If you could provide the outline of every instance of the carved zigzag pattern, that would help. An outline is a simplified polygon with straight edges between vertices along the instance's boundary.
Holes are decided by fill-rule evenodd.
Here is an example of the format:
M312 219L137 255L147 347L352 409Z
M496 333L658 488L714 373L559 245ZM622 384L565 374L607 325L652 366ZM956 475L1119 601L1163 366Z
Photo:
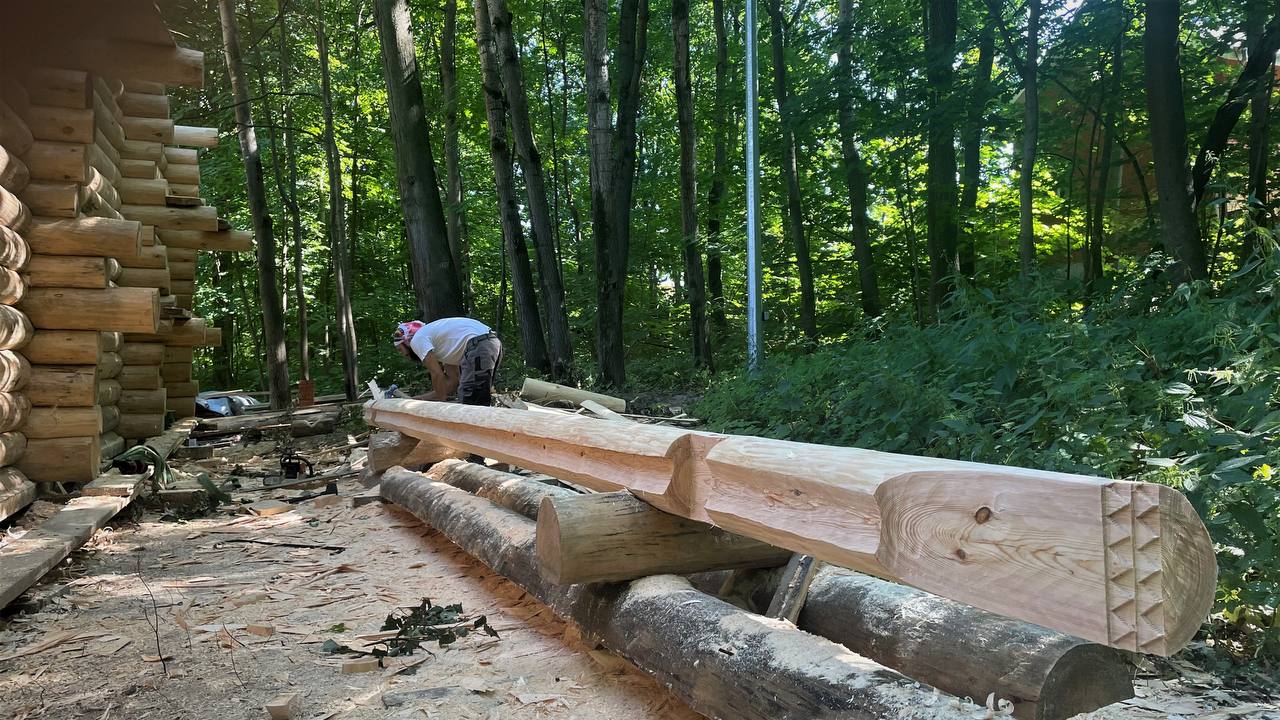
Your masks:
M1104 486L1102 494L1105 554L1104 565L1106 578L1107 630L1109 644L1124 649L1141 652L1160 652L1165 639L1163 616L1163 593L1161 583L1161 562L1158 488L1140 483L1116 482Z

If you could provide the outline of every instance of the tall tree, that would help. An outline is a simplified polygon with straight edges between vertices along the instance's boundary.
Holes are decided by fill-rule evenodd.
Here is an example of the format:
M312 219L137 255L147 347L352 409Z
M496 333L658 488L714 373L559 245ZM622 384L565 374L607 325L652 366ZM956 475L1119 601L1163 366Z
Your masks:
M407 0L374 0L375 17L379 35L388 94L390 125L395 146L397 172L406 236L410 250L411 274L419 311L424 320L463 314L462 287L449 246L447 226L441 201L423 100L420 76L410 24Z
M248 202L257 241L258 279L267 361L270 404L273 409L284 409L290 405L290 387L282 309L277 283L276 248L271 217L268 212L261 159L251 114L248 85L243 65L233 0L218 0L225 58L235 103L235 113L242 158L245 170Z
M985 130L987 126L987 108L991 100L995 47L995 29L996 21L991 12L986 12L978 37L978 57L968 99L968 106L965 124L960 132L963 163L961 177L960 214L964 223L963 239L959 249L959 268L962 276L973 280L976 272L976 207L981 178L981 154Z
M957 29L957 0L925 0L925 56L929 106L926 188L926 226L930 273L929 305L932 316L944 302L952 286L952 279L959 273L956 207L957 193L954 116L951 110L954 76L953 68Z
M321 103L324 122L324 141L329 190L328 209L328 225L335 284L335 311L340 341L345 393L348 400L354 400L359 392L357 342L351 303L351 264L347 241L346 211L341 159L335 135L332 86L328 40L325 22L325 5L323 0L316 0L316 33L321 76Z
M528 197L528 208L547 324L552 377L567 378L573 370L572 341L569 329L565 304L561 265L556 250L552 216L545 183L542 159L534 139L532 122L511 15L505 0L489 0L489 14L501 69L501 82L511 123L515 147Z
M840 0L838 26L837 90L839 101L839 119L844 176L848 194L853 245L858 268L860 295L863 313L868 317L877 317L882 313L867 214L867 177L863 159L858 149L854 116L853 69L853 19L852 0Z
M517 317L527 366L543 372L551 370L539 313L533 277L519 211L513 171L513 161L507 141L507 111L497 58L487 0L473 0L477 46L482 74L484 101L489 132L489 147L494 172L501 230L512 268L512 282Z
M1036 243L1033 187L1039 135L1039 87L1038 78L1039 52L1039 33L1041 17L1041 0L1027 0L1028 15L1026 48L1023 73L1024 127L1021 166L1019 180L1019 250L1020 272L1025 276L1034 269Z
M706 247L707 291L709 300L711 321L722 334L727 328L727 320L725 315L720 236L724 213L725 177L727 173L727 144L726 140L728 109L727 95L728 47L724 0L712 0L713 20L716 42L714 116L717 120L713 125L713 161L710 187L707 200L706 233Z
M293 247L293 272L298 343L299 372L302 379L310 381L310 343L308 311L304 281L303 247L301 213L298 197L299 174L293 111L293 70L291 56L291 44L288 31L289 22L282 22L279 35L278 58L281 82L283 119L285 125L282 129L289 180L283 199L291 223Z
M1188 169L1188 149L1185 106L1179 57L1179 32L1181 0L1147 0L1145 12L1144 53L1146 90L1150 131L1155 169L1162 242L1171 255L1180 263L1181 274L1192 279L1208 279L1207 257L1195 218L1191 179Z
M698 239L696 146L693 96L690 72L689 43L689 0L672 0L672 23L674 42L674 71L680 156L679 180L682 236L685 281L684 286L690 309L690 335L695 366L712 368L712 355L709 336L702 257Z
M1124 76L1124 40L1128 29L1129 19L1122 2L1117 2L1116 8L1119 24L1111 55L1111 73L1102 102L1105 108L1102 145L1099 152L1097 184L1091 199L1093 206L1090 213L1086 249L1085 280L1091 289L1099 288L1104 278L1103 251L1105 236L1105 216L1106 202L1110 192L1110 183L1113 172L1113 156L1116 137L1115 125L1119 118Z
M786 187L786 201L784 207L784 223L796 255L796 268L801 291L800 326L810 342L816 342L818 336L816 320L816 298L810 249L805 232L805 222L797 158L797 144L789 98L789 88L786 59L786 25L780 0L769 0L766 4L770 20L774 94L781 123L783 157L781 169Z
M446 202L447 226L450 251L461 282L465 307L469 309L472 304L472 295L467 221L463 199L459 135L456 48L457 33L456 28L457 0L445 0L440 45L440 72L444 122L444 144L446 175Z
M637 149L636 126L640 102L640 82L647 48L648 0L622 0L619 15L619 34L617 58L617 122L615 127L611 99L608 42L609 12L606 0L584 0L584 60L586 67L587 120L589 142L592 229L596 255L597 293L597 358L600 368L600 379L606 386L621 387L625 382L623 315L630 247L630 224Z
M1255 224L1261 227L1267 227L1271 224L1268 209L1268 187L1267 176L1270 150L1270 121L1272 96L1275 84L1275 63L1273 54L1268 80L1257 84L1250 101L1249 150L1249 193L1256 203L1252 212ZM1270 0L1250 0L1246 23L1246 43L1249 48L1261 47L1261 39L1265 32L1266 12Z

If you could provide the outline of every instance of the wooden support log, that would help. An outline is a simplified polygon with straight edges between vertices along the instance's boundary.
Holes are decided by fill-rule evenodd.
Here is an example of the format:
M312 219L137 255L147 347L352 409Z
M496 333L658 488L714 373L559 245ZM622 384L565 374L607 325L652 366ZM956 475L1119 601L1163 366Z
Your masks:
M86 185L86 187L99 195L105 203L114 209L119 207L122 203L115 185L100 172L95 168L90 168L90 178Z
M549 500L562 501L585 496L572 489L553 484L534 481L521 476L499 471L479 464L458 459L443 459L431 465L426 474L431 480L448 484L489 500L500 506L533 520L538 519L540 507ZM422 450L416 450L409 457L419 454ZM646 505L646 509L653 511Z
M6 393L0 392L0 433L17 430L25 424L31 410L31 403L24 394L16 393Z
M123 76L122 83L122 92L133 92L160 95L166 95L168 91L164 82L157 82L138 79L135 77Z
M23 456L27 447L27 439L22 433L14 431L0 433L0 465L7 466L16 464Z
M106 288L108 283L107 259L102 257L88 256L65 256L40 254L32 256L26 271L29 285L34 288Z
M865 718L904 717L925 706L934 720L969 718L975 708L950 708L948 700L890 670L856 656L832 642L796 631L792 626L751 614L693 589L685 580L672 576L657 576L618 586L598 585L557 586L543 580L536 567L533 522L465 492L395 467L383 475L381 496L405 508L494 570L512 580L592 638L623 655L668 688L697 711L709 717L742 720L799 720L803 718Z
M21 351L33 365L97 365L100 352L98 334L92 331L69 331L41 330L34 333L29 343L24 346Z
M84 59L92 61L102 75L110 77L129 78L131 83L143 81L203 87L204 55L199 51L175 46L171 44L156 44L118 38L114 38L84 48Z
M82 70L37 66L27 70L23 83L31 103L40 105L78 109L91 108L91 88L88 73Z
M553 401L561 401L566 402L576 407L584 400L591 400L609 409L620 413L626 411L626 403L624 399L530 378L526 378L521 389L521 398L534 402L541 403Z
M656 574L688 574L725 569L752 567L776 567L786 563L792 553L743 536L730 534L711 526L662 512L626 492L611 492L547 497L541 501L541 510L537 514L537 546L540 568L547 579L559 584L629 580Z
M149 180L157 179L158 174L159 174L154 161L149 160L127 159L122 159L119 164L121 177Z
M3 349L0 353L0 392L15 392L22 391L28 387L32 377L32 369L27 359L16 351Z
M101 417L101 425L103 433L113 432L117 428L121 416L121 412L117 406L99 406Z
M164 388L143 390L131 389L122 391L119 398L118 405L122 412L130 414L164 414L166 407L167 392Z
M160 389L164 387L160 374L159 366L145 365L125 365L116 379L120 382L123 389L127 391L134 390L151 390Z
M34 253L53 255L69 255L78 256L95 255L111 257L135 257L140 253L142 224L135 221L98 218L79 218L67 220L35 218L24 236Z
M120 354L125 363L129 365L160 365L166 361L168 347L158 342L125 342L120 350Z
M98 377L100 380L105 379L112 379L117 378L123 366L123 361L120 355L116 352L111 352L105 351L100 354L100 358L97 368Z
M0 98L0 143L16 156L22 157L26 155L34 140L32 133L20 116L4 100Z
M52 141L90 144L94 142L94 112L90 109L80 109L33 105L28 108L25 117L26 124L35 139Z
M121 267L132 268L164 269L170 267L166 249L163 245L143 246L137 257L120 259Z
M192 362L194 358L194 347L174 346L165 345L162 363Z
M171 196L183 196L198 199L201 193L200 187L196 185L177 184L170 182L170 192Z
M189 281L194 280L196 269L196 263L192 262L187 262L171 261L169 267L170 276L172 280L179 281L184 280Z
M218 229L216 208L210 206L188 207L184 208L178 207L135 205L125 204L120 211L123 215L148 225L154 225L162 231L169 230L181 230L214 231Z
M32 180L80 183L87 182L89 177L90 157L89 145L71 143L42 141L34 143L26 156L25 162Z
M29 263L30 249L26 241L17 233L6 227L0 226L0 266L19 272L24 272Z
M170 230L163 230L161 234L164 244L171 248L184 248L188 249L237 252L253 250L253 238L252 233L244 231L219 231L215 232Z
M171 383L165 386L170 396L179 397L195 396L199 394L199 384L196 380L188 383Z
M0 267L0 304L9 305L14 305L24 297L27 290L27 283L19 274L5 267Z
M174 136L174 122L167 118L136 117L125 115L120 123L127 139L172 144Z
M168 363L161 366L161 374L166 383L172 382L179 383L191 382L192 367L190 363Z
M146 179L125 177L121 179L117 187L122 202L133 205L164 205L166 196L168 192L168 183L161 179Z
M122 395L122 389L120 383L115 379L100 379L97 384L96 404L104 406L117 405Z
M208 327L206 321L201 318L192 318L186 322L175 323L172 331L164 337L166 345L177 346L200 346L205 344ZM171 282L171 286L175 283Z
M43 439L28 439L27 450L16 466L34 482L43 483L61 482L84 483L92 481L98 474L101 464L101 449L97 433L80 437Z
M123 333L116 331L102 331L98 333L98 339L99 349L103 352L119 352L124 342L124 337Z
M201 346L208 347L219 347L222 343L222 329L219 327L211 326L206 328L204 341Z
M181 295L194 295L194 282L187 280L171 280L170 285L171 292L176 296Z
M122 161L118 158L118 154L112 149L104 149L109 147L104 139L99 136L93 145L84 146L87 165L98 171L113 182L118 181L122 176L119 165Z
M36 215L60 218L76 218L80 213L81 209L89 204L90 200L83 185L67 182L33 181L28 184L20 196L21 202Z
M6 519L33 502L37 494L36 486L32 483L18 470L12 467L2 467L0 471L0 520Z
M31 339L34 334L34 329L28 317L21 311L11 306L0 305L0 350L22 349Z
M625 489L661 509L839 565L896 580L982 608L1123 649L1168 655L1189 642L1212 603L1217 569L1209 536L1185 497L1170 487L1066 474L745 437L714 436L645 425L625 425L582 418L404 400L376 400L365 407L370 424L545 472L601 491Z
M158 118L170 118L170 102L168 96L161 94L139 93L125 91L119 99L120 108L125 114L137 117Z
M22 159L11 153L0 144L0 186L12 193L19 193L24 189L31 179L31 172L28 166Z
M168 294L171 282L168 269L123 267L116 282L119 287L140 288L155 288L161 291L160 294Z
M192 263L197 262L199 251L195 249L181 248L166 245L165 249L169 263L181 262Z
M102 432L100 410L96 405L87 407L32 407L21 430L30 440L45 439L66 438L91 435L96 436Z
M31 378L26 394L32 405L39 407L92 407L98 402L97 367L92 365L59 366L55 365L33 365L31 369Z
M2 187L0 187L0 225L19 233L24 233L31 220L31 212L23 202L15 195ZM30 188L31 183L26 187Z
M116 431L120 435L127 439L142 439L159 435L164 432L164 413L145 414L121 413Z
M156 289L123 287L98 290L37 288L30 290L19 307L30 319L33 325L42 329L75 330L112 330L124 332L156 332L159 327L159 295Z
M166 160L170 166L178 164L187 165L198 165L199 161L199 151L195 149L172 147L165 147L164 154Z
M126 139L120 150L120 156L122 160L146 161L151 163L153 173L157 171L157 165L163 157L163 145L158 142L144 140Z
M168 166L164 172L165 177L168 182L186 185L199 186L201 177L199 165L189 164L174 164Z
M171 144L196 148L217 148L219 140L217 128L176 125L174 129L174 136Z
M107 146L118 152L125 147L127 140L126 132L121 123L121 119L112 110L110 102L99 93L95 93L93 101L94 109L95 129L106 142Z
M99 443L100 464L104 466L109 465L111 461L125 450L125 439L113 431L105 432L100 436Z
M196 413L196 398L193 396L182 396L180 397L169 397L167 400L167 407L174 412L175 417L182 418L194 417Z

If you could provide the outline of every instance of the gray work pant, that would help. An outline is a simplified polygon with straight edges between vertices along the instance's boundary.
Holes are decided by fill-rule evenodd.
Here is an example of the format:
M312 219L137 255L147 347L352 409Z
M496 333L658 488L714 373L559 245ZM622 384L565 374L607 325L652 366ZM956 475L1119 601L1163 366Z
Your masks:
M460 363L459 396L462 404L488 406L492 405L492 393L495 376L502 357L502 344L495 334L473 338L468 341L465 351Z

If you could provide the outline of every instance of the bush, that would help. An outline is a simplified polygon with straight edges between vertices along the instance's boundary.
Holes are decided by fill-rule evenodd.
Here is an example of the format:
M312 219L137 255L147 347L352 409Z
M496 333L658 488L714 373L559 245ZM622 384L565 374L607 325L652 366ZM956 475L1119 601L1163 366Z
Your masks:
M1153 266L1136 269L1111 297L1082 307L1060 289L1014 284L997 291L965 290L956 295L951 318L923 329L906 322L886 322L876 338L827 347L811 354L775 358L755 375L720 376L697 410L719 431L1164 483L1183 490L1203 517L1216 544L1219 567L1217 639L1239 654L1280 656L1280 633L1275 609L1280 600L1280 565L1275 552L1280 533L1280 358L1280 257L1241 271L1213 293L1207 286L1182 286L1170 294Z

